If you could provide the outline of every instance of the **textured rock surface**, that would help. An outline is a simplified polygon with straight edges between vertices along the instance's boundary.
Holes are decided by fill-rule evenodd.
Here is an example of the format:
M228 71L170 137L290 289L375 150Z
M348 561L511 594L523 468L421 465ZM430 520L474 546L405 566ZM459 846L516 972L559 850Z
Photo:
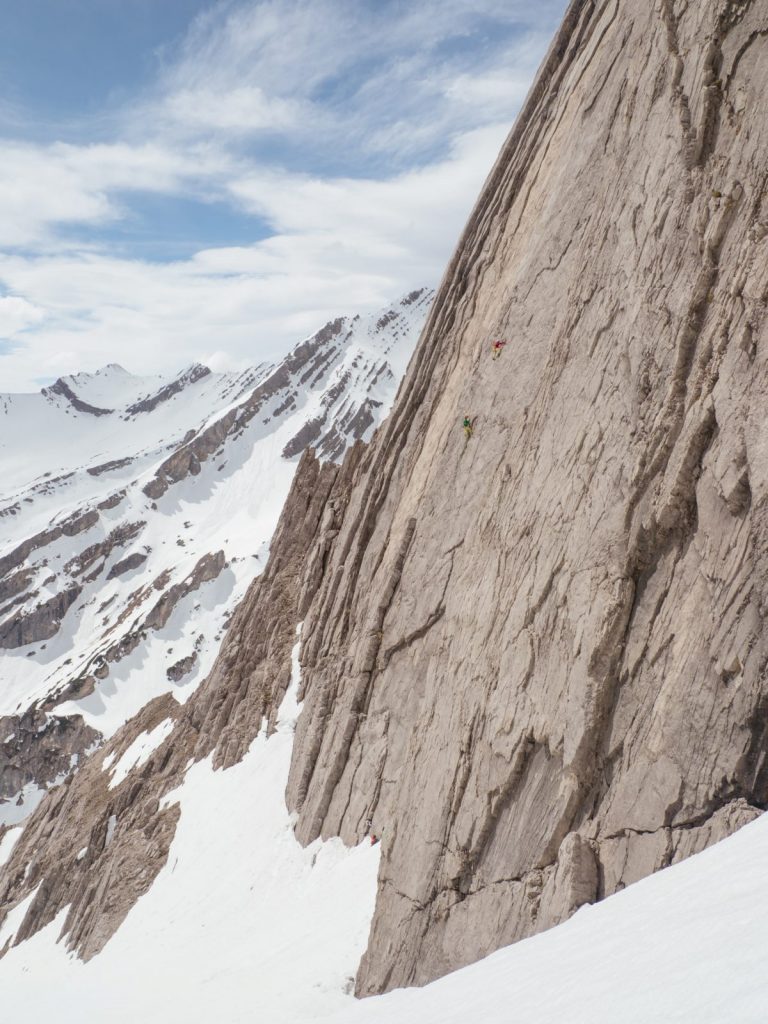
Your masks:
M768 539L768 340L764 318L768 293L768 117L768 10L763 3L708 0L696 3L573 2L517 125L498 160L446 276L393 413L367 455L305 626L302 656L306 702L297 733L288 797L303 841L339 833L348 843L361 839L370 818L383 847L377 910L357 986L362 993L423 981L562 919L574 910L731 832L766 806ZM491 361L488 345L497 336L509 340L500 361ZM459 427L465 412L478 419L469 443Z
M194 383L211 373L209 368L201 364L193 364L190 368L176 378L171 382L160 389L153 395L129 406L125 413L129 416L135 416L143 412L151 412L159 405L180 393L190 384Z
M161 811L155 793L145 782L149 772L161 785L170 752L165 744L143 765L112 791L103 760L109 755L118 760L136 736L168 718L179 716L182 710L169 694L150 702L114 740L87 760L81 769L49 794L29 820L0 879L0 916L19 891L36 892L17 937L20 942L51 921L62 907L70 905L65 927L71 944L87 959L104 944L141 894L146 891L164 862L179 814L178 804ZM182 746L182 736L176 754L189 756L189 749ZM141 830L130 826L138 819L143 823Z
M5 716L0 718L0 809L4 800L16 794L30 781L41 787L67 776L82 753L100 740L99 733L85 725L81 716L47 716L43 711L31 710L20 716Z
M312 378L322 376L323 371L332 363L338 349L331 343L341 335L345 322L343 317L331 322L310 338L296 347L252 393L247 401L219 418L210 426L186 440L160 465L152 480L142 489L151 499L159 499L171 485L189 476L199 474L201 463L220 451L227 437L241 432L249 421L265 410L266 404L292 384L295 375L299 374L298 383L303 384ZM277 408L271 415L277 416L296 402L295 392L286 397L284 405ZM298 447L290 455L299 454L304 448Z
M224 551L219 551L214 554L205 554L197 563L191 573L184 579L166 590L148 614L143 624L143 629L160 629L166 624L173 610L182 598L196 590L204 583L216 579L226 566Z
M67 611L80 595L82 588L77 584L62 591L36 606L33 610L17 613L0 624L0 648L14 649L30 643L51 638L58 632L61 622Z
M21 942L71 905L64 928L69 945L87 959L103 947L135 902L148 888L165 862L178 818L178 805L161 810L160 799L182 782L187 765L212 753L215 768L239 762L267 718L270 729L290 679L290 653L296 639L296 626L321 579L321 569L304 565L310 547L321 557L336 535L336 517L341 517L363 446L357 444L342 470L332 464L321 465L310 451L303 456L272 544L270 558L263 574L253 582L235 615L211 674L183 707L169 695L153 700L62 785L52 791L29 819L0 878L0 919L30 892L37 890L17 937ZM175 725L167 740L112 790L104 762L115 763L140 733L153 728L168 717Z
M96 407L80 399L73 391L64 379L60 378L51 387L42 389L43 394L59 395L67 400L77 411L96 416L112 415L113 410Z

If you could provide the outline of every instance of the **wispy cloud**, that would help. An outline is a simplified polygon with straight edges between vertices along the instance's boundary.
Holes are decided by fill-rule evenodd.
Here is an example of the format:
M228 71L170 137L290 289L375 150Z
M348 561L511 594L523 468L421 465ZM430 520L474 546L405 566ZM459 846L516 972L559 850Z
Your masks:
M196 358L235 365L275 355L333 314L372 309L409 287L436 281L526 90L565 0L422 0L417 4L372 0L232 0L213 5L194 21L179 48L167 53L151 87L124 105L113 121L111 140L76 145L55 139L36 145L10 140L0 145L0 288L0 337L14 337L13 351L0 359L1 389L28 388L43 370L54 375L118 360L140 373L172 368ZM120 228L139 215L141 195L225 203L252 227L252 244L199 249L181 260L148 263L130 250L130 237Z
M232 132L240 137L301 130L299 149L304 153L344 143L353 169L371 151L393 164L401 153L427 155L437 147L445 151L452 134L511 116L519 102L563 5L562 0L544 0L533 6L529 0L422 0L417 4L339 0L263 0L259 3L227 4L212 9L194 23L175 63L159 78L155 114L167 130Z
M7 342L25 330L43 320L45 315L43 311L25 299L18 296L9 295L0 297L0 338Z
M184 151L157 143L135 145L125 142L79 146L61 143L49 145L18 144L6 141L0 149L0 246L9 247L43 246L48 249L57 246L56 227L63 225L94 225L119 220L124 214L120 196L138 192L169 194L199 191L217 181L223 181L236 165L223 152L197 146Z

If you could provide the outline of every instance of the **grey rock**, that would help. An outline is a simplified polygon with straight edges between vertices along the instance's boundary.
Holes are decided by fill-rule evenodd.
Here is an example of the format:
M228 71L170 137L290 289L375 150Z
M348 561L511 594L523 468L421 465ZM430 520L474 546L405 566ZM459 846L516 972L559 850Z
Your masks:
M100 734L85 724L81 716L60 716L46 715L43 711L32 708L22 715L0 717L0 801L13 797L28 783L32 782L42 788L67 775L84 752L100 740Z
M380 430L361 468L303 628L304 709L298 724L288 794L302 842L335 835L359 842L370 818L382 841L380 884L370 941L356 984L362 994L425 981L567 917L581 903L597 899L720 838L768 806L768 635L768 437L766 433L768 245L765 181L768 129L762 98L768 88L768 13L764 5L707 0L693 5L576 2L571 4L515 128L496 163L447 272L392 414ZM499 360L490 359L490 342L499 336L509 342ZM459 424L466 413L475 418L474 436L466 442Z
M142 552L136 552L114 564L107 575L106 579L111 580L137 568L145 562L147 558L146 554Z
M208 367L201 364L193 364L189 369L185 371L150 397L141 400L128 407L126 411L127 416L135 416L141 413L152 412L162 403L169 400L189 386L209 375L211 371Z
M197 652L193 651L188 655L180 659L167 668L166 673L167 678L171 681L177 682L191 671L197 661Z
M220 451L227 438L237 435L274 398L284 392L291 383L294 375L303 373L302 378L315 375L318 368L331 360L336 352L333 340L341 331L342 319L330 323L305 342L296 347L263 382L256 387L246 401L218 419L206 429L183 442L160 466L152 479L143 489L144 493L154 500L160 498L174 483L200 472L201 464ZM290 394L285 400L288 406L293 399Z
M72 537L89 529L99 521L99 514L96 509L77 512L58 524L29 538L13 549L6 555L0 558L0 577L4 577L12 570L22 565L31 553L38 548L44 547L62 536Z
M0 648L13 649L35 642L48 639L56 634L66 613L82 592L81 585L73 585L27 611L20 610L0 624Z
M114 410L105 409L94 406L80 399L64 380L59 377L54 384L47 388L43 388L41 393L44 395L57 395L63 397L74 408L80 412L99 417L113 414Z
M177 604L186 596L197 589L204 583L216 579L226 566L224 550L213 553L206 554L199 559L191 573L181 582L170 587L161 597L149 612L143 624L143 629L160 629L166 624Z

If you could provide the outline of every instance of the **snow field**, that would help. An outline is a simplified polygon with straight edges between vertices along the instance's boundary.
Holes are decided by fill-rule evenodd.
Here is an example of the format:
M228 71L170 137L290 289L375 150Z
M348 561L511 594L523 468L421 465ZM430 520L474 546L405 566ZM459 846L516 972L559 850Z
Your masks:
M349 850L338 840L316 842L304 850L296 841L284 800L296 715L297 671L281 708L277 732L268 740L263 730L241 763L224 771L212 771L210 758L189 768L183 786L165 798L165 806L178 802L182 812L167 862L147 894L133 907L122 926L100 954L85 965L56 941L67 912L63 911L54 922L0 960L3 1019L56 1020L61 1024L167 1024L170 1020L192 1024L290 1024L319 1020L352 1001L348 992L366 944L375 895L380 848L364 844ZM10 935L24 917L21 908L11 916L3 932ZM293 653L297 668L298 643Z
M768 976L765 969L765 953L768 948L768 815L764 815L731 837L688 860L649 877L598 904L582 908L570 920L556 928L502 950L421 989L402 990L365 1000L329 1018L332 1024L764 1024L768 1019Z

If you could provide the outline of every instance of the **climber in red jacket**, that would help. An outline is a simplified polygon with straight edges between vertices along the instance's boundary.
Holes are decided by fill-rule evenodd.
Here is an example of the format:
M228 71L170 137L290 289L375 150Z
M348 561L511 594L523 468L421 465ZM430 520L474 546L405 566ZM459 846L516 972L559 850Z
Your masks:
M503 348L506 344L506 341L499 340L495 340L492 344L492 355L493 359L497 359L502 352Z

